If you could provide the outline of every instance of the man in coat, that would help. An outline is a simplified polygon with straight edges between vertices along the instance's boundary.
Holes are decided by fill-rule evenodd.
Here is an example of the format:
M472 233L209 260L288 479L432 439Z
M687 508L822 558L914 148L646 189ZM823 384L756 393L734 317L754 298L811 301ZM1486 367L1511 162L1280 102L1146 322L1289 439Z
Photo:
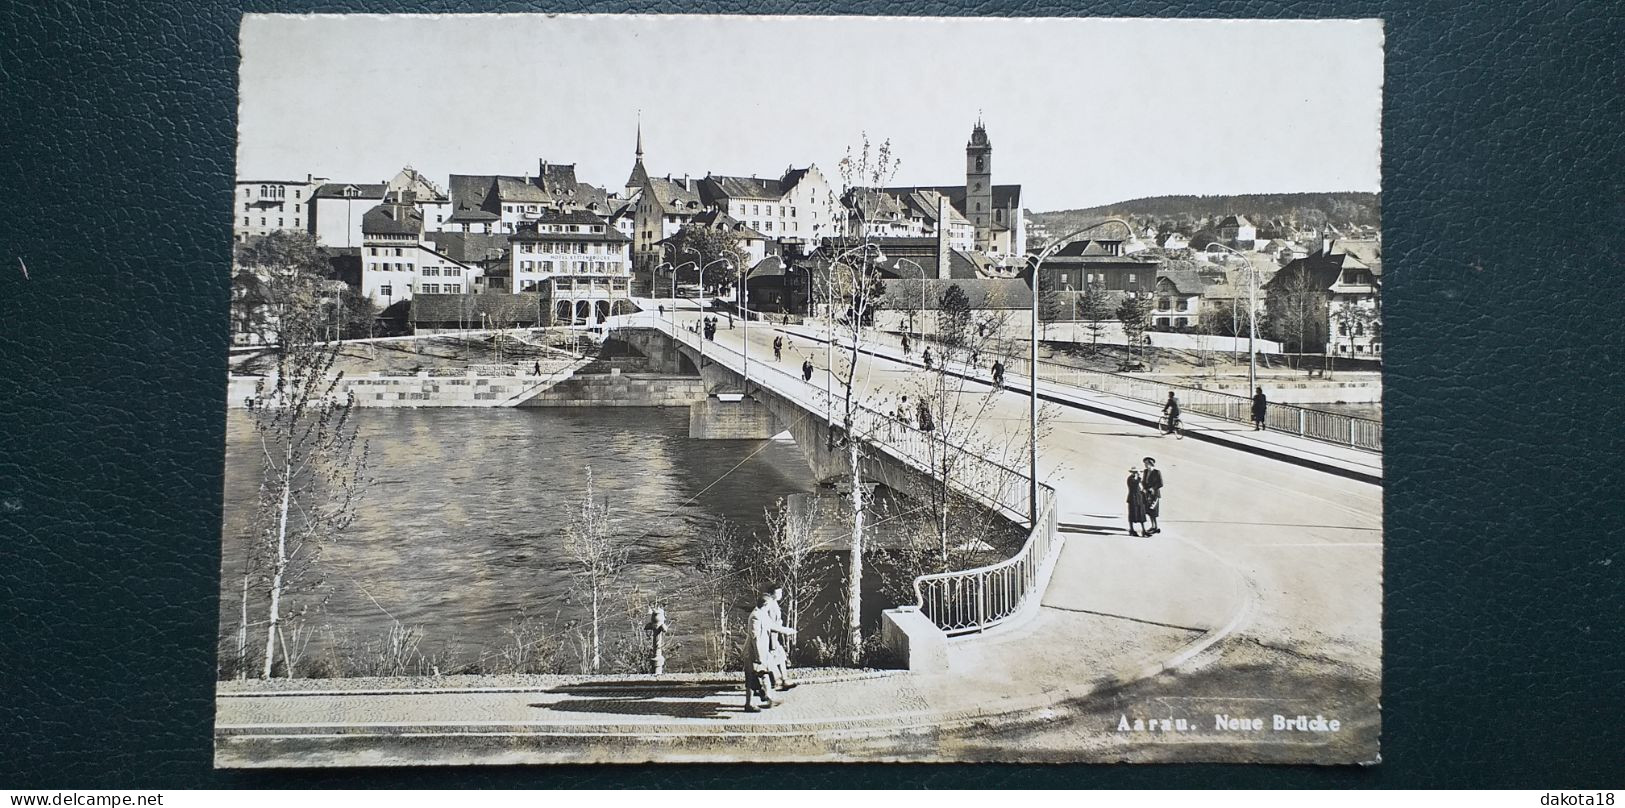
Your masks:
M1252 400L1251 415L1255 431L1265 430L1265 426L1267 410L1267 398L1261 387L1257 387Z
M770 599L766 607L772 622L769 639L773 662L770 666L773 686L779 690L789 690L796 686L788 681L788 654L784 639L787 633L793 634L794 630L784 626L782 616L782 606L785 594L784 585L775 583L769 592Z
M745 710L752 713L761 711L752 703L753 695L762 701L762 708L771 708L778 703L772 697L771 679L773 660L771 637L774 633L794 635L795 631L779 624L773 617L769 608L772 598L767 594L758 595L755 609L750 613L744 638L745 676Z

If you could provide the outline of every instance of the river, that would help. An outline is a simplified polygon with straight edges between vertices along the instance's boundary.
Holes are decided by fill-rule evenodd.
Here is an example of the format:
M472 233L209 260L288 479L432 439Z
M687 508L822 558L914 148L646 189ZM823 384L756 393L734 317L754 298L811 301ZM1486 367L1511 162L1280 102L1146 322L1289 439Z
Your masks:
M764 530L764 512L782 498L814 491L814 481L797 447L789 440L701 441L688 439L686 408L564 409L486 409L360 410L352 416L369 447L368 475L374 479L348 532L325 548L318 570L307 577L287 611L302 614L304 659L319 659L330 650L380 642L395 624L420 627L422 652L450 672L489 661L492 649L512 640L509 631L521 615L528 615L530 638L580 644L569 624L587 615L576 569L563 552L563 532L572 508L579 507L588 467L630 554L620 584L667 605L672 631L671 669L700 668L715 653L693 638L715 625L715 607L699 594L707 577L696 568L698 540L727 520L743 532ZM221 637L234 636L238 622L240 571L259 475L252 424L243 412L234 410L228 415ZM223 654L234 657L234 643L226 638Z

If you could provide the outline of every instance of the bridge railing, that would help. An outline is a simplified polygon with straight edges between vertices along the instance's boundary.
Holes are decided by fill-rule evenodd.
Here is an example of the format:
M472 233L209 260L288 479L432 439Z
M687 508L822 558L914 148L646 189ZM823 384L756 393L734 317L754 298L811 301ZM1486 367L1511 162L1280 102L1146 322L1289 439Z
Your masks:
M1250 425L1252 401L1248 397L1109 372L1077 368L1040 360L1038 364L1039 379L1053 383L1079 387L1155 404L1165 403L1169 391L1176 393L1182 410ZM1275 431L1374 452L1382 452L1381 425L1379 421L1272 402L1266 409L1266 427Z
M918 608L947 634L954 635L983 631L1013 619L1038 602L1049 570L1060 547L1057 529L1055 492L1050 486L1039 484L1038 517L1021 549L1003 561L971 569L918 576L914 583ZM895 417L860 404L853 405L852 431L877 448L931 476L953 470L949 482L960 493L1018 523L1029 523L1029 475L974 452L949 444L939 433L923 431ZM719 343L704 341L703 336L663 320L673 338L709 355L743 358L741 352ZM751 363L752 378L770 389L777 385L763 381L793 382L790 390L807 386L800 376L769 360ZM845 425L844 403L833 400L822 390L816 390L827 420L836 427ZM792 396L781 388L779 394Z

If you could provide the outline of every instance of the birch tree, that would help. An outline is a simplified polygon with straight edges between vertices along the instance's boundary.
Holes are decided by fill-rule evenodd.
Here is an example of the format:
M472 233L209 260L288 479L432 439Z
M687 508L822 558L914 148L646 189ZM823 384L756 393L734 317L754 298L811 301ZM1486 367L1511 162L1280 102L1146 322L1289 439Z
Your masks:
M265 282L273 307L265 323L274 330L275 366L271 376L261 380L245 404L259 443L261 458L261 483L241 598L239 662L246 666L250 590L255 588L263 598L265 636L259 676L270 678L278 651L282 654L285 676L293 676L294 661L286 624L304 613L287 609L291 594L303 587L314 591L321 581L311 579L326 545L339 539L355 518L357 505L365 488L366 448L349 419L355 406L353 395L340 395L342 373L334 370L339 343L322 343L317 338L323 322L320 300L321 262L309 245L292 240L286 245L263 243L243 261Z
M601 504L597 499L591 466L586 469L586 489L577 508L573 511L565 532L565 551L567 556L579 569L582 589L589 603L589 673L598 673L602 665L604 604L614 580L626 562L628 552L611 530L607 501Z

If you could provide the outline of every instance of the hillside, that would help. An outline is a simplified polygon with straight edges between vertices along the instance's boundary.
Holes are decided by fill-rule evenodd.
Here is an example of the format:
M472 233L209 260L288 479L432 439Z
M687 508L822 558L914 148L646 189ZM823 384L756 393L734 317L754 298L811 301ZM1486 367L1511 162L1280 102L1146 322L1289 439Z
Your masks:
M1338 230L1367 227L1380 227L1380 199L1378 194L1366 192L1319 192L1313 193L1257 194L1199 196L1181 195L1140 198L1091 208L1034 213L1031 218L1054 234L1084 226L1103 217L1118 217L1131 221L1139 232L1154 226L1159 233L1179 232L1189 236L1215 227L1218 221L1231 214L1242 214L1256 225L1262 238L1285 236L1293 229L1317 229L1327 225Z

